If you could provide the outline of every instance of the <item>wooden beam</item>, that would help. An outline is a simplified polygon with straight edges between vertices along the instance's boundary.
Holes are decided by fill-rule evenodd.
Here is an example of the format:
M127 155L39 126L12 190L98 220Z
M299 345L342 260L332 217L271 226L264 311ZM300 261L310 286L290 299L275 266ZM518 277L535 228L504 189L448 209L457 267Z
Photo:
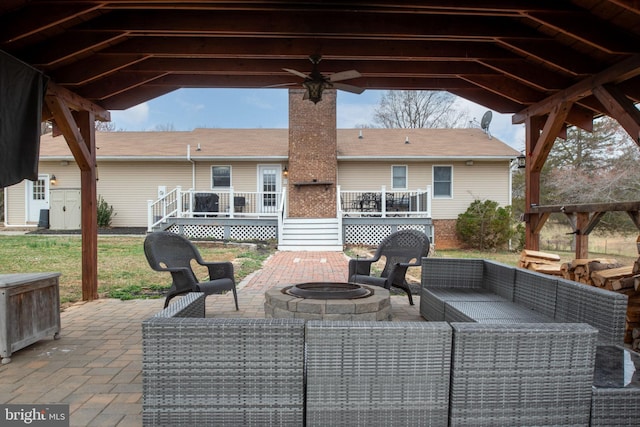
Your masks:
M58 128L63 134L76 162L81 170L88 170L92 168L91 155L86 146L77 124L69 108L62 99L56 96L46 95L45 100L46 104L49 109Z
M538 216L538 220L535 229L533 230L534 234L538 234L539 235L544 225L547 221L550 216L550 213L543 213Z
M628 98L614 85L603 85L594 88L593 93L607 110L610 116L617 120L619 124L623 127L635 142L640 146L640 110L638 110L632 101Z
M548 212L552 213L557 212L569 213L580 212L619 211L640 211L640 201L632 201L630 202L596 203L557 205L538 205L530 208L532 212L539 213Z
M572 102L564 102L555 107L547 119L535 147L531 153L532 171L536 172L540 172L556 139L563 128L567 117L572 107Z
M566 89L556 93L537 103L532 105L513 115L512 122L514 124L524 123L528 117L539 116L547 114L557 105L569 101L574 102L583 97L590 95L596 87L611 83L618 83L640 75L640 54L637 54L625 60L624 60L601 72L583 80Z
M580 230L580 234L582 234L589 235L597 225L600 221L602 217L606 212L595 212L589 215L589 220L585 227L585 228Z
M63 87L49 81L47 88L47 96L54 97L63 100L68 109L79 111L87 111L92 112L97 120L104 121L110 121L111 119L109 111L86 99Z
M640 230L640 211L636 211L638 210L634 211L627 211L627 213L638 230Z

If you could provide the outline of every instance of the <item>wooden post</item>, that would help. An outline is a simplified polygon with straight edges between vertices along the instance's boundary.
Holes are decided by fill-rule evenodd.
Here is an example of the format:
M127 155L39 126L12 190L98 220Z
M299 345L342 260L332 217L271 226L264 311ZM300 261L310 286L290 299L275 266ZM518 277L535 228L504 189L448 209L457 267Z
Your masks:
M98 298L97 257L98 250L97 237L97 192L95 126L95 115L91 112L84 111L77 113L77 122L89 155L89 168L81 169L81 215L82 241L82 299L87 302Z
M50 83L45 98L47 114L42 116L54 119L58 128L64 137L80 170L81 190L82 265L82 300L89 301L98 298L97 259L97 193L96 184L97 178L96 167L95 120L110 121L110 116L109 112L81 97L57 85Z
M575 255L577 259L588 259L588 234L584 234L587 228L590 220L590 216L588 212L578 212L576 220L576 229L575 240L576 242Z
M530 117L526 119L526 143L525 154L526 158L525 179L525 216L526 220L525 235L525 248L532 250L539 250L539 229L538 224L540 217L538 213L531 212L531 206L540 205L540 171L534 171L533 164L533 159L531 156L539 139L540 131L541 117Z

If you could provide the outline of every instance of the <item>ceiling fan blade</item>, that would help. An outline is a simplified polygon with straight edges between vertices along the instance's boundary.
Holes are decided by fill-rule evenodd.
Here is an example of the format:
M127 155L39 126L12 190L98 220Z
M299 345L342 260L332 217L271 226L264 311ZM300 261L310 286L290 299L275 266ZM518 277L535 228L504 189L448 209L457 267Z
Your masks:
M283 68L283 70L288 72L305 79L310 78L307 74L305 74L296 70L291 69Z
M285 83L263 86L265 88L274 88L283 87L296 86L301 84L299 83L292 82L290 83Z
M332 74L328 76L329 81L333 82L351 79L361 77L361 75L358 71L354 70L349 70L347 71L339 72Z
M359 94L363 93L366 89L359 87L342 83L333 83L332 86L337 89L352 93Z

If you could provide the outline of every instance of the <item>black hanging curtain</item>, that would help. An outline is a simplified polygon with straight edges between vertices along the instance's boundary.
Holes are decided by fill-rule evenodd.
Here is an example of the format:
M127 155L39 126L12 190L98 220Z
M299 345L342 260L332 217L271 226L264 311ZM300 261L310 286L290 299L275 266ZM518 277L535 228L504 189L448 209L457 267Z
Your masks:
M0 189L20 182L25 179L37 181L42 105L48 80L42 73L35 69L0 50Z

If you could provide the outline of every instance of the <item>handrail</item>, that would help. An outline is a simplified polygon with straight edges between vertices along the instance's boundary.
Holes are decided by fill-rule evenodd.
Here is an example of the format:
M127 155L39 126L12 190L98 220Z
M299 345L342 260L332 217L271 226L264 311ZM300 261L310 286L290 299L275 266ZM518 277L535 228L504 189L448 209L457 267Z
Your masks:
M339 189L338 201L339 205L338 213L340 217L349 216L359 216L396 217L403 216L407 217L416 216L431 216L431 185L425 189L409 190L387 190L385 186L381 186L379 189L371 190L343 190Z
M286 214L286 187L282 187L282 194L278 211L278 224L277 228L278 238L278 242L282 242L283 236L284 221Z
M179 216L181 205L179 202L181 199L181 187L177 186L175 189L167 193L156 201L150 200L147 201L148 208L147 219L148 226L147 227L147 231L151 232L156 225L166 221L166 219L172 216Z

